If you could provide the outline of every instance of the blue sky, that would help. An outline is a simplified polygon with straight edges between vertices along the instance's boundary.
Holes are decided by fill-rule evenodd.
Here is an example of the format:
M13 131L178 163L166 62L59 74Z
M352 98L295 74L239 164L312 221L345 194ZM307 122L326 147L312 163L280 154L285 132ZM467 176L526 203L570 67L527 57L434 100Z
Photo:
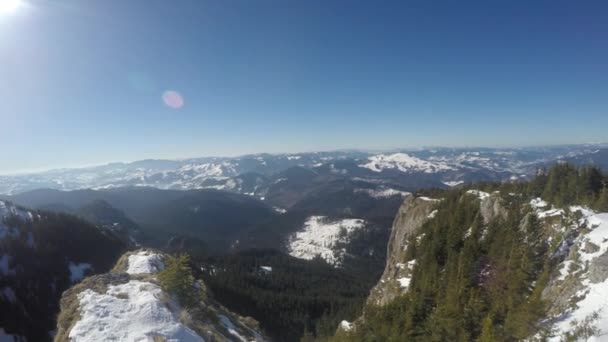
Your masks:
M0 173L148 158L175 158L211 155L234 155L258 152L288 152L350 148L374 149L434 145L457 146L511 146L608 141L608 3L604 1L350 1L182 0L102 0L94 1L58 0L24 0L16 10L0 13L0 106ZM179 91L185 103L179 110L168 107L161 98L167 90Z

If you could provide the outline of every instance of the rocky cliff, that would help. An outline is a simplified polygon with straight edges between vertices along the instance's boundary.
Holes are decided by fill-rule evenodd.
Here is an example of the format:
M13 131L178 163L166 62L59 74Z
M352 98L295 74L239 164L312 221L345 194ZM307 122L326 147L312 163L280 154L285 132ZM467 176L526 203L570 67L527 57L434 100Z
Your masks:
M411 236L417 234L424 223L434 216L434 211L440 200L423 197L417 197L408 194L398 211L393 223L392 230L387 249L387 259L385 269L381 278L376 286L371 290L370 295L367 301L368 304L381 305L387 304L406 289L410 274L413 264L407 264L403 262L408 240Z
M89 277L63 294L55 341L152 341L266 341L265 337L259 330L257 322L251 318L245 318L228 311L211 297L202 281L196 279L191 285L200 296L192 303L183 306L175 295L168 293L159 281L157 274L164 269L167 256L159 252L151 250L140 250L126 254L121 257L112 271L106 274Z

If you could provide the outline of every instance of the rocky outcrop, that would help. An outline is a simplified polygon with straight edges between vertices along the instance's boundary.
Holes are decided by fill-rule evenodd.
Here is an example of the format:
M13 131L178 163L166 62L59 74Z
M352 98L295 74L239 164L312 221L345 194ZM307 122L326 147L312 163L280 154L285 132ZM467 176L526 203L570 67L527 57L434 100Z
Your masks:
M244 341L266 341L266 337L259 331L258 323L253 319L239 316L229 311L214 300L206 289L205 284L199 280L193 281L192 288L196 293L196 299L185 308L173 295L166 292L159 282L156 274L164 269L164 262L167 256L157 251L149 250L141 250L124 254L110 273L90 277L63 293L55 342L116 341Z
M408 195L399 209L394 221L390 238L388 243L386 267L380 280L376 286L371 290L367 303L375 305L385 305L391 301L405 290L409 281L409 277L413 263L408 264L404 263L406 249L408 238L417 233L424 223L434 216L434 211L441 200L424 197L416 197L412 195Z

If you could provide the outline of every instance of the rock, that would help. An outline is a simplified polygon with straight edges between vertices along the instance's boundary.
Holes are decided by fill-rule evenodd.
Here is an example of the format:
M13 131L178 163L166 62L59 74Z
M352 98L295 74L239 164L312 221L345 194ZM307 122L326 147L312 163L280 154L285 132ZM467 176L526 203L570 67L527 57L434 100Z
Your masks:
M393 223L392 230L387 249L387 260L384 272L379 282L371 291L367 301L368 304L377 305L384 305L392 301L394 298L403 293L403 290L400 285L396 280L404 276L404 268L398 265L404 263L407 241L410 236L417 233L424 223L430 219L431 214L437 207L439 200L422 197L415 197L412 195L408 195L400 207Z
M600 250L600 247L593 243L589 241L587 241L584 246L583 250L584 252L589 254L597 252Z
M592 260L589 266L588 277L591 283L600 283L605 281L608 277L608 252L607 252ZM587 242L586 245L590 244L590 242ZM599 250L599 248L595 251Z
M503 201L498 192L495 192L481 199L480 200L480 212L484 220L484 223L487 224L491 221L498 217L505 219L507 218L507 211L503 205Z

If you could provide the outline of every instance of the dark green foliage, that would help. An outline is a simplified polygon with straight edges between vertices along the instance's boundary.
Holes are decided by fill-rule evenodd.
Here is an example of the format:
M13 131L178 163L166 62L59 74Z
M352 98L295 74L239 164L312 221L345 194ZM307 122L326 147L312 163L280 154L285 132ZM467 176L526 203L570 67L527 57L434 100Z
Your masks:
M341 320L356 318L370 288L377 279L370 279L364 276L358 277L349 272L331 267L321 260L308 261L294 258L272 250L252 250L225 257L206 260L202 265L205 270L203 276L205 282L217 299L231 310L243 315L254 317L259 320L262 328L276 341L297 341L307 332L309 337L332 336ZM273 271L264 270L260 266L271 266Z
M158 274L158 279L162 287L168 292L175 295L178 299L181 305L187 308L195 305L201 299L201 295L195 285L195 284L189 257L186 253L181 255L173 256L168 256L165 260L165 269Z
M14 303L0 296L0 325L8 333L26 337L30 341L49 341L53 338L48 334L56 328L55 318L59 311L59 301L62 293L74 284L70 280L69 262L91 264L91 269L84 275L107 272L114 264L117 258L124 252L126 247L114 234L96 227L74 216L37 211L33 213L31 222L12 216L4 222L6 226L13 227L18 231L18 235L0 238L0 256L10 256L8 263L10 270L6 275L0 270L0 289L10 288L15 294L16 299Z

